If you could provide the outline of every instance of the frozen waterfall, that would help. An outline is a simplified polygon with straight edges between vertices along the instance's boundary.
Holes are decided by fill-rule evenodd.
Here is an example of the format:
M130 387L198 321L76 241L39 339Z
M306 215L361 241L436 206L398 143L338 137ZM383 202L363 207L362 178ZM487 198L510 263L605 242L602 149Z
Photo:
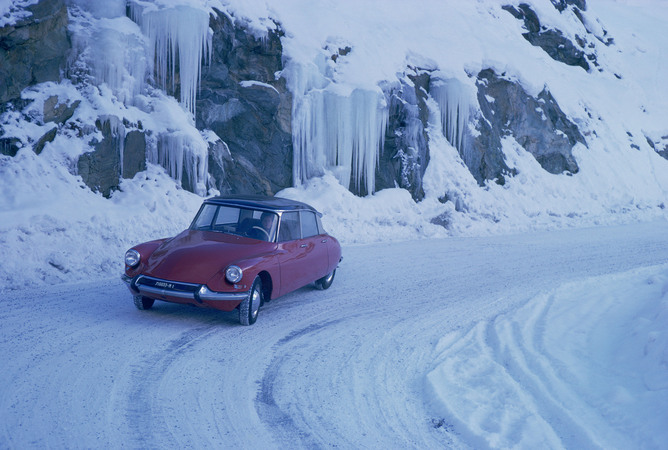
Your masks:
M164 132L158 136L157 142L152 143L149 147L148 161L159 164L166 169L171 177L181 181L184 186L199 195L204 196L207 192L206 180L208 179L208 144L200 134L193 135L187 132L180 131Z
M69 0L75 7L70 15L73 42L79 56L89 68L92 82L99 86L106 85L117 99L127 106L136 106L156 121L151 133L147 133L147 161L162 165L169 174L187 188L201 195L206 195L208 152L207 144L195 127L194 118L197 91L200 82L202 64L210 60L212 33L209 27L209 11L198 5L165 3L134 0L128 1L126 18L126 0L110 0L104 4L95 0ZM123 159L123 140L125 129L121 124L112 128L114 144ZM180 106L170 98L147 88L150 81L169 93L177 96ZM137 122L135 117L129 122Z
M289 80L290 88L294 96L292 118L294 160L293 161L293 178L295 183L300 183L315 176L322 175L324 171L331 171L343 186L350 188L351 184L359 191L373 193L375 189L375 172L380 152L383 148L384 136L388 120L388 106L381 88L371 89L358 88L350 90L344 90L338 85L329 81L316 66L293 66L284 72Z
M449 143L456 148L463 160L467 162L466 147L466 132L473 100L471 90L463 83L455 78L447 78L433 77L430 84L430 94L440 107L441 125L443 134Z
M140 26L143 33L148 39L148 61L154 63L153 71L159 86L173 93L177 91L177 78L179 81L180 101L186 110L194 113L197 90L201 79L201 66L210 60L212 45L212 33L209 28L209 14L206 10L185 5L179 5L167 8L159 8L146 2L129 2L131 18Z
M146 40L138 26L132 20L124 16L125 8L122 9L123 15L111 15L114 11L119 14L118 10L110 6L108 11L100 11L96 3L77 0L70 11L70 32L75 56L71 62L70 70L74 71L83 67L88 67L91 81L98 86L105 84L121 102L127 105L133 104L135 96L144 91L147 72L147 61Z

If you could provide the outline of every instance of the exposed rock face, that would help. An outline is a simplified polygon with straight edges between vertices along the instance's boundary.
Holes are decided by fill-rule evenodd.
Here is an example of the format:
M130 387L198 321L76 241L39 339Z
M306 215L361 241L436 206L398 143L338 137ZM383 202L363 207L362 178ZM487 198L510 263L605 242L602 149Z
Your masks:
M106 197L110 196L113 190L117 189L121 178L131 178L139 172L146 169L146 135L141 129L127 129L131 124L122 122L117 116L102 116L96 122L97 129L102 133L103 139L90 142L95 151L83 154L79 157L77 165L78 173L82 178L85 184L95 191L100 192Z
M646 135L645 138L649 146L658 154L663 158L668 159L668 135L664 136L661 136L661 138L655 141Z
M109 197L111 191L118 187L121 171L121 160L119 150L123 137L119 132L120 120L114 116L108 116L99 119L96 123L97 128L101 131L104 137L101 141L92 143L95 149L93 152L82 154L78 161L77 169L85 184L89 186L92 190L101 192L105 197Z
M59 81L61 71L65 66L67 56L71 46L67 31L68 19L67 9L63 0L42 0L37 3L26 8L32 15L12 25L0 28L0 104L18 97L23 89L31 85L48 81Z
M385 142L376 171L376 189L399 187L407 189L416 200L421 200L424 196L422 184L422 179L429 160L429 155L425 130L426 122L426 111L425 98L429 83L429 74L424 72L420 74L410 75L402 79L397 87L391 88L386 91L389 107L389 115L388 126L385 136Z
M586 143L576 126L566 116L548 91L544 90L535 98L529 95L519 83L499 76L490 69L479 72L477 79L477 96L479 111L469 119L469 124L475 128L476 133L466 132L461 149L455 141L450 143L458 149L463 160L478 183L482 185L489 179L503 185L507 177L517 173L506 164L502 148L502 137L511 136L527 151L532 154L546 171L556 174L564 172L576 173L579 169L571 151L576 143ZM399 86L386 89L390 111L384 151L381 155L376 175L376 189L398 186L409 190L415 200L423 199L422 180L429 158L429 150L425 131L428 114L425 99L427 95L435 96L432 73L422 70L419 75L414 75L401 81Z
M476 151L482 155L480 167L469 167L477 180L497 178L508 170L500 154L500 138L509 134L526 150L531 153L545 170L555 174L564 172L577 173L579 169L572 155L572 148L577 142L585 144L585 140L575 124L573 124L561 110L549 92L544 90L535 98L529 96L519 84L499 76L491 70L487 69L478 73L478 100L483 118L479 123L480 137L473 139L472 144Z
M243 155L237 155L233 158L228 147L221 139L209 145L209 172L217 188L222 194L243 193L264 193L271 192L272 188L268 181L257 170Z
M34 144L33 149L36 154L40 154L44 148L45 145L49 142L53 142L57 134L58 128L56 125L45 134Z
M272 194L281 189L292 185L292 156L291 111L292 98L282 79L277 80L275 74L282 69L282 48L279 35L272 31L266 39L256 38L247 30L233 24L225 14L219 13L210 20L213 31L213 53L210 66L203 70L200 93L197 102L197 127L212 129L224 142L230 152L222 151L220 146L215 146L211 151L214 164L225 168L225 179L219 173L215 173L216 187L223 193Z
M60 103L58 96L52 95L44 101L43 114L43 119L44 123L53 122L60 124L64 123L72 117L76 109L80 105L80 100L76 100L70 104L66 103Z
M463 152L466 156L464 159L466 164L473 176L481 186L488 180L494 180L499 184L505 184L505 177L515 175L515 171L510 169L505 162L505 158L501 149L501 140L503 128L499 128L487 120L485 120L487 115L492 115L491 110L486 111L482 104L487 104L487 99L481 94L479 89L478 96L478 100L481 104L483 118L476 123L477 137L467 136L464 146Z
M4 155L14 157L20 148L20 139L13 137L0 137L0 155ZM2 128L0 125L0 133L2 133Z
M201 130L212 130L218 138L209 139L208 166L212 185L222 193L272 194L292 185L292 97L279 75L282 68L281 32L270 32L268 36L260 38L219 11L209 19L213 33L213 54L209 65L204 67L196 109L196 126ZM477 75L477 104L463 132L475 126L475 133L467 135L461 146L455 145L472 174L481 185L491 179L501 184L515 172L506 164L501 146L504 136L511 136L550 173L577 172L578 167L572 153L573 145L586 142L577 128L565 115L546 89L534 99L517 83L487 69ZM71 119L80 103L52 96L44 101L43 123L54 123L37 142L20 142L12 135L0 139L0 153L14 155L20 146L31 145L37 153L69 127L83 136L98 135L90 143L92 151L81 156L76 164L78 172L89 187L107 196L118 187L121 178L130 178L146 168L147 147L159 146L160 137L138 123L129 123L115 116L100 116L95 125L73 124ZM383 86L390 112L388 126L375 174L376 190L398 186L407 189L416 200L424 198L423 177L430 158L426 130L428 116L427 97L435 94L431 71L410 68L399 80ZM32 16L13 26L0 29L0 104L13 99L15 112L22 109L19 93L28 85L49 80L58 81L70 46L67 36L67 13L63 0L42 1L31 7ZM584 52L584 42L572 43L557 30L546 30L528 4L503 7L525 24L525 39L542 48L558 61L588 69L591 59ZM556 9L569 14L586 10L585 0L551 0ZM181 182L185 189L196 191L195 182L185 173ZM652 147L666 158L666 141L662 140ZM334 61L352 50L348 46L333 57Z
M140 129L133 129L126 133L125 136L122 150L123 154L123 163L121 169L121 174L123 178L132 178L139 172L146 170L146 133Z
M518 19L523 21L527 32L523 34L524 38L533 45L540 47L553 59L568 65L581 67L585 70L589 71L590 67L590 60L596 65L596 59L594 53L587 55L584 48L587 42L582 38L577 35L575 44L563 35L560 30L548 29L541 26L540 21L538 17L528 4L522 3L517 8L509 5L503 6L503 9L509 12ZM562 12L569 4L575 5L576 15L580 14L579 5L583 11L587 8L584 0L553 0L554 6ZM582 20L581 16L577 17Z
M561 12L565 10L569 5L571 5L583 11L587 10L586 0L551 0L552 4Z

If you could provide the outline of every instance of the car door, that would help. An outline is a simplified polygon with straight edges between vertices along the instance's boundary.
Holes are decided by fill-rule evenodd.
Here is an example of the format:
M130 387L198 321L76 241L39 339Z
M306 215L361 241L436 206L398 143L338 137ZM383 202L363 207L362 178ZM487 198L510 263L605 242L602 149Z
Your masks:
M310 217L301 215L299 211L282 212L278 238L278 258L280 266L281 290L281 295L285 294L301 287L315 280L322 271L326 270L327 260L327 249L325 244L318 242L317 236L301 236L312 233L310 225ZM302 216L306 222L306 230L302 226Z
M326 273L328 274L337 268L341 258L341 249L339 244L337 240L328 234L324 229L319 215L316 214L316 218L319 232L320 241L322 244L326 244L327 248L328 260L329 264L327 268Z
M308 273L304 284L307 284L325 276L328 272L329 261L328 258L328 249L326 237L320 234L316 213L312 211L300 211L302 237L300 247L305 249L307 255L305 259L307 264L306 271Z
M280 268L280 295L283 295L300 287L300 282L304 275L300 273L302 265L301 261L305 256L303 249L300 245L301 233L300 217L298 211L282 213L280 221L278 236L278 250L277 255Z

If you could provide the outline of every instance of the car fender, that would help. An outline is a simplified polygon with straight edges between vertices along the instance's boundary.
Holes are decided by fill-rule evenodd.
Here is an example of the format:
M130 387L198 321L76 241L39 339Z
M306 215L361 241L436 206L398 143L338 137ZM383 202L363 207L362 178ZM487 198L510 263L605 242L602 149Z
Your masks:
M170 238L163 238L136 245L130 249L137 251L140 255L140 263L136 266L132 268L126 265L125 270L126 275L133 277L141 273L146 265L148 260L155 250L163 243Z
M273 297L272 293L279 292L280 274L280 270L277 257L272 254L268 254L235 261L221 268L206 284L211 290L219 292L240 291L249 291L256 277L262 272L267 272L270 278L271 284L271 291L266 293ZM239 282L234 284L229 282L225 276L225 270L231 265L235 265L241 268L243 272L242 278Z

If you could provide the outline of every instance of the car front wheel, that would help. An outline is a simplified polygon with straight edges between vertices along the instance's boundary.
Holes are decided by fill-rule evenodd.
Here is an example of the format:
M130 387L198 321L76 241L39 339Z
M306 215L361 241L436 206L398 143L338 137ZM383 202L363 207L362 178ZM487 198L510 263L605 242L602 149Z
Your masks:
M242 301L239 307L239 320L242 325L251 325L255 323L257 319L262 301L262 284L260 278L256 277L252 286L249 297Z
M327 289L332 285L335 275L336 269L334 269L331 273L317 280L316 279L315 285L317 289L323 290Z
M140 295L134 295L133 297L135 306L140 310L146 310L151 309L153 305L155 300L150 298L145 297Z

